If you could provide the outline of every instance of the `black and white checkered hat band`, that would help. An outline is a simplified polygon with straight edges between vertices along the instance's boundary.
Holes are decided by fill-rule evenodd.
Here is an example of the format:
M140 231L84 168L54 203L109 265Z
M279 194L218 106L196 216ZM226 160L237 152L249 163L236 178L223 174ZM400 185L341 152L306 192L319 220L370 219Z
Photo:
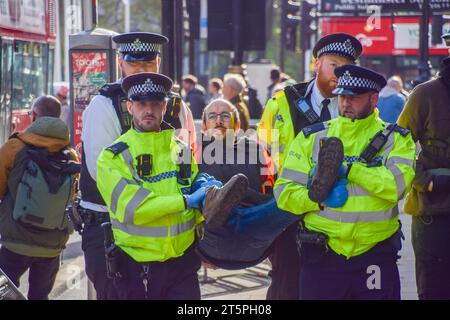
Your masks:
M161 45L160 44L150 43L145 43L138 41L134 41L136 42L129 43L125 43L120 46L119 50L121 53L126 52L144 53L157 52L158 52L159 54Z
M346 72L343 76L339 77L337 87L340 88L353 88L368 89L372 90L379 91L382 89L377 83L369 79L351 76Z
M333 54L347 56L353 57L351 58L356 59L356 51L354 47L352 45L350 41L346 42L337 42L331 43L325 46L321 49L318 52L317 56L319 57L320 55L328 53Z
M165 95L166 93L164 86L152 83L151 81L146 81L146 83L133 86L132 85L128 91L128 98L130 99L134 96L138 96L145 95L151 93L161 93Z

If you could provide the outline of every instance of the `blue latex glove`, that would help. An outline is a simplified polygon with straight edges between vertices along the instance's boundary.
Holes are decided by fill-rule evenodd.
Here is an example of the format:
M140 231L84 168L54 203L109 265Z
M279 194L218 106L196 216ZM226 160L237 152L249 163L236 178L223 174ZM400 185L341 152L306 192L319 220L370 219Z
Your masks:
M342 207L346 202L348 198L348 194L347 185L349 181L346 179L341 179L336 182L327 198L324 202L327 207L336 208Z
M209 180L208 181L201 184L201 187L206 187L204 188L211 186L215 186L219 188L221 188L223 187L223 183L221 181L217 180L216 181L213 177L213 179Z
M186 195L187 201L188 209L196 208L200 208L200 207L203 203L206 195L206 191L205 193L206 188L204 187L202 187L193 193L189 195Z
M212 179L215 180L214 177L213 177L206 173L199 173L194 181L191 186L191 193L193 193L202 187L202 185Z

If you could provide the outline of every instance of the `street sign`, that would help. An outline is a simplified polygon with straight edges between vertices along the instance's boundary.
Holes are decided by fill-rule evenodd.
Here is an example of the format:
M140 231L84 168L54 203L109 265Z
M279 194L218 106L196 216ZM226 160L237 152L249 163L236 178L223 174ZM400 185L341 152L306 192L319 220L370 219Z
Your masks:
M399 0L395 1L389 0L322 0L320 5L321 13L345 13L349 14L360 13L367 14L367 8L370 6L381 6L381 13L400 12L421 12L422 0ZM442 12L450 12L450 0L430 0L430 7L433 13Z

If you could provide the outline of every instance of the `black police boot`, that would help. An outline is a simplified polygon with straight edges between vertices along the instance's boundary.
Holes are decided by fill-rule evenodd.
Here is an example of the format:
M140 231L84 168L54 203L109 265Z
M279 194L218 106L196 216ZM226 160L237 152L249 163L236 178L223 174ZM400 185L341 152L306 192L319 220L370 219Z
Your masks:
M331 137L324 140L320 148L317 167L310 186L308 194L311 200L318 203L325 201L339 177L339 170L344 158L343 144L339 138Z

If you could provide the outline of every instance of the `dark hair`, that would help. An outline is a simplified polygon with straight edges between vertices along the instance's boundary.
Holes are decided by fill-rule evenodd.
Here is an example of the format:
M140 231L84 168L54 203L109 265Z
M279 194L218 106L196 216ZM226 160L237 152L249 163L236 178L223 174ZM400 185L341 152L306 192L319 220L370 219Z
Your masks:
M44 95L46 96L41 96L37 98L34 102L32 107L32 111L39 117L46 116L59 118L61 113L61 104L59 100L55 97L50 95Z
M448 82L450 79L450 56L443 59L440 64L440 74L439 72L440 77L446 79Z
M182 81L183 81L193 84L194 86L197 85L198 81L197 77L194 76L190 74L186 75L182 77Z
M214 78L209 81L211 85L215 87L217 90L221 90L223 86L223 81L220 79L218 78Z
M270 72L270 78L273 80L279 79L281 75L280 70L278 69L272 69Z

